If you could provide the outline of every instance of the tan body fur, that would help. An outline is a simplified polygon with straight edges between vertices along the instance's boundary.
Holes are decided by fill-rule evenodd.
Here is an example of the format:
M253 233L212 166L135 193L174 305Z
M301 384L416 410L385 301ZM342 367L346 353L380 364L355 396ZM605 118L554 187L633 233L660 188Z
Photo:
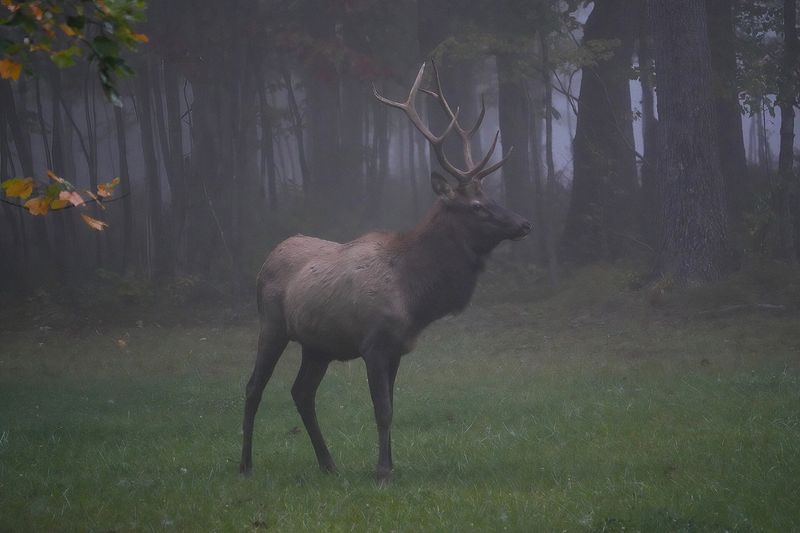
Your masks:
M398 344L406 339L412 331L407 302L400 289L396 265L392 265L391 251L387 247L395 235L388 233L370 233L356 240L343 244L300 235L290 238L283 242L269 255L258 277L259 302L264 318L276 326L282 321L288 338L325 354L328 358L344 360L358 357L363 351L363 343L373 331L380 329L396 332ZM413 343L406 342L404 354L412 349Z

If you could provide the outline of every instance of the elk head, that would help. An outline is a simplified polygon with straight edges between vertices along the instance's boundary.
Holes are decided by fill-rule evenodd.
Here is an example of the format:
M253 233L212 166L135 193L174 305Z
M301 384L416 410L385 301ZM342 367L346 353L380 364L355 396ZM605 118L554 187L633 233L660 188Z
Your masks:
M471 148L471 139L478 130L485 115L485 105L482 97L480 114L472 128L464 129L458 121L459 109L453 110L445 98L436 65L432 61L436 90L420 89L436 100L450 119L449 125L441 135L437 136L424 124L415 107L415 101L424 76L425 64L421 66L407 98L404 102L393 101L381 96L373 86L374 95L382 103L402 110L413 124L428 141L441 167L457 181L456 186L452 186L445 177L435 172L431 174L432 189L441 200L444 207L469 233L492 248L501 241L507 239L519 240L525 237L531 230L531 224L522 217L491 199L482 191L482 180L502 166L511 154L512 148L501 161L488 165L498 142L500 131L497 131L487 152L478 162L474 161ZM444 151L444 141L453 130L462 140L466 170L462 170L450 162Z

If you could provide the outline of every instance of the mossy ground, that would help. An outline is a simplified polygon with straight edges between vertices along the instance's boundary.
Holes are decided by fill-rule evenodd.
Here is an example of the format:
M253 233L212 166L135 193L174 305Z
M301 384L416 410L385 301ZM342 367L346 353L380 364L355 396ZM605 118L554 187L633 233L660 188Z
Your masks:
M393 432L396 475L393 485L379 489L372 478L377 442L363 366L359 361L332 365L318 395L319 419L341 473L333 477L320 472L288 391L299 363L297 347L288 349L267 389L257 420L253 475L243 479L237 473L243 388L251 367L256 337L256 321L160 326L144 314L139 320L79 329L19 328L0 337L0 530L210 530L527 531L790 531L800 529L800 327L793 292L760 283L720 287L707 294L670 292L655 299L645 290L632 291L630 275L619 269L602 269L575 275L563 290L531 299L527 293L502 292L509 278L489 276L466 314L434 324L400 367ZM783 297L788 310L777 314L748 309L720 315L704 312L739 300L752 302Z

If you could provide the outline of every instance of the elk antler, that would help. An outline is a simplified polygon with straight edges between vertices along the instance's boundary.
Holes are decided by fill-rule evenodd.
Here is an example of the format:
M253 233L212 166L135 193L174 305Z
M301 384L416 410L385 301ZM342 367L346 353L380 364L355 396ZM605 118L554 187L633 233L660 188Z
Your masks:
M449 125L441 136L434 135L423 122L416 110L415 101L424 74L425 64L423 63L420 69L413 85L405 102L396 102L388 99L380 95L373 84L373 93L378 100L387 105L403 110L412 123L423 135L429 142L441 166L449 173L455 177L461 182L466 182L462 177L462 172L449 162L443 150L443 144L444 140L456 123L456 118L458 114L459 110L457 109Z
M465 164L470 168L467 172L473 179L480 180L492 173L504 164L513 151L513 147L510 147L506 156L496 163L487 168L484 168L493 154L501 131L497 131L488 151L477 165L473 162L471 146L471 139L478 130L485 116L485 104L483 95L481 95L481 109L478 117L473 127L467 130L461 127L444 95L440 77L435 62L431 60L438 93L427 89L422 89L424 93L428 94L438 101L444 111L451 119L455 120L454 129L461 139L463 146Z
M479 127L485 114L485 107L482 98L482 108L479 116L474 126L469 130L464 130L458 122L459 107L454 112L444 97L441 87L438 72L432 61L438 89L438 93L425 89L421 89L427 94L431 95L439 102L451 120L445 131L439 136L435 136L423 122L416 110L415 100L421 84L425 68L425 62L421 66L414 83L405 102L396 102L381 96L373 85L373 91L376 98L384 104L403 110L411 122L425 137L429 142L441 166L462 184L466 184L473 180L480 180L496 170L507 160L512 150L500 161L484 169L495 149L500 131L497 132L489 150L477 165L473 161L471 151L470 140ZM454 128L464 144L464 156L468 170L462 170L453 165L447 158L444 152L444 140Z

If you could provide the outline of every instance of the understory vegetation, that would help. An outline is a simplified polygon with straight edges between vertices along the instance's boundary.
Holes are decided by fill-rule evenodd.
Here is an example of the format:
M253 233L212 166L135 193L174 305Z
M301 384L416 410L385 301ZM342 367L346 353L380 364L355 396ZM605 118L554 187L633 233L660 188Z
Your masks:
M249 309L176 314L177 306L142 304L112 318L15 313L18 320L0 336L0 530L91 530L353 530L386 531L452 530L571 531L792 531L800 527L800 332L800 278L790 269L761 265L721 285L700 289L674 289L666 282L642 288L631 270L606 266L576 271L557 293L533 283L531 293L514 292L515 276L535 277L537 272L513 272L499 267L487 273L468 312L432 325L400 367L393 436L397 477L391 486L379 489L373 481L375 426L362 362L333 364L317 396L320 422L341 472L334 477L319 472L309 442L288 393L300 360L296 346L289 347L267 389L256 423L253 476L244 479L237 474L243 387L252 365L257 330L255 316Z

